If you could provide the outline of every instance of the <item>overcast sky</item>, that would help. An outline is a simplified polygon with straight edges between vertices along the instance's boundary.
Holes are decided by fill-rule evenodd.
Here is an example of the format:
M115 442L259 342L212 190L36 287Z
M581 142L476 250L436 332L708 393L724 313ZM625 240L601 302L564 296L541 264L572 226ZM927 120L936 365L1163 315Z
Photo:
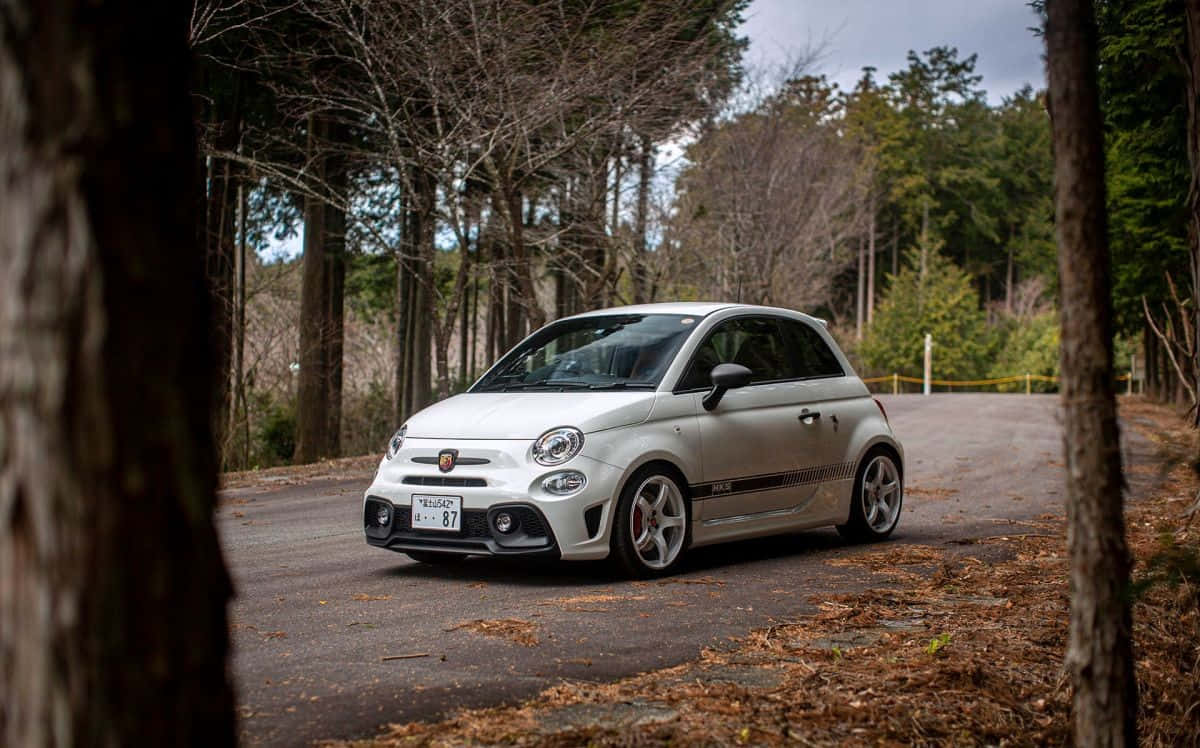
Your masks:
M1045 87L1041 42L1027 30L1038 21L1025 0L753 0L746 14L747 20L740 31L751 40L748 61L754 63L779 64L809 48L824 47L824 53L816 69L849 90L865 65L878 68L878 78L905 66L907 50L923 51L939 45L956 46L962 56L978 53L976 72L983 76L982 87L987 91L990 102L997 103L1026 83L1038 88Z

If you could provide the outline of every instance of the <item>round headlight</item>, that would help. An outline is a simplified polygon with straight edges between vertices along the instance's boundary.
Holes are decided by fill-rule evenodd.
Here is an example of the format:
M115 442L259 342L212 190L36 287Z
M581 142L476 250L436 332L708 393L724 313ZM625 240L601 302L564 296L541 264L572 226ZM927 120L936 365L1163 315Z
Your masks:
M394 457L402 447L408 426L405 425L396 432L389 441L387 446L386 457L389 461Z
M532 452L536 463L546 466L555 466L566 462L576 455L583 446L584 436L578 429L571 427L559 427L546 432L535 441Z
M577 492L586 486L586 477L582 473L575 471L562 471L548 476L542 480L542 487L546 492L557 495L567 495Z

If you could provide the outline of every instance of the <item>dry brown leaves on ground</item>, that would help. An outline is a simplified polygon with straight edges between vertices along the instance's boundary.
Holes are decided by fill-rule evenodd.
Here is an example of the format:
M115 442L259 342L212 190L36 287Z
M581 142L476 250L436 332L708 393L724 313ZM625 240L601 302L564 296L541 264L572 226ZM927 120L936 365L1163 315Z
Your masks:
M712 744L901 745L1060 745L1070 742L1070 687L1061 664L1067 633L1067 567L1062 523L1046 516L1036 533L989 538L986 562L974 557L975 546L893 546L832 563L857 565L877 575L878 585L865 592L819 599L816 615L755 631L726 648L705 650L697 661L603 685L565 682L518 707L466 711L444 722L399 724L368 744L382 746L492 744L527 746ZM1189 463L1177 462L1163 485L1127 508L1129 539L1135 558L1135 642L1141 705L1140 732L1143 746L1194 745L1200 743L1200 571L1197 567L1199 522L1187 528L1181 514L1200 488ZM1163 409L1137 403L1137 418L1158 431L1160 444L1188 445L1193 438ZM463 625L483 633L494 633L483 621Z
M506 639L520 645L530 647L538 644L537 627L535 623L513 619L506 619L490 620L479 619L462 623L448 629L446 631L466 630L483 635Z
M224 490L263 487L273 487L304 484L316 480L354 478L363 477L367 480L378 466L381 458L378 454L326 460L307 465L285 466L256 470L224 473L220 475L220 488Z

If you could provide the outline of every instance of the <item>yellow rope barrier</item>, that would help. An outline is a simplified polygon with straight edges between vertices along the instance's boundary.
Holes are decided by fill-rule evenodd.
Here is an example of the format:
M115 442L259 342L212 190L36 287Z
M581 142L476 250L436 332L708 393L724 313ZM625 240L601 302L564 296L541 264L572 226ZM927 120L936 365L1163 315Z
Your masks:
M979 386L1017 383L1033 381L1056 383L1060 381L1060 377L1036 374L1028 374L988 379L970 380L954 380L930 379L930 385L955 387L962 386ZM924 384L924 379L902 375L889 375L861 379L865 383L903 382L917 384ZM1128 381L1131 376L1128 372L1115 377L1116 381Z

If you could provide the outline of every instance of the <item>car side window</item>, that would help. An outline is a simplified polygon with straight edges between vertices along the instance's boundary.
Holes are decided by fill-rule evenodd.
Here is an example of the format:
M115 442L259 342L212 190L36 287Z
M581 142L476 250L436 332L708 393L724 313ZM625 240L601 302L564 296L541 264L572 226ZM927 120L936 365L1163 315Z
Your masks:
M789 347L796 378L844 376L844 371L836 356L817 331L806 323L794 320L780 320L780 324L785 330L789 340Z
M747 367L752 373L751 383L793 378L787 342L777 320L763 317L742 317L723 322L715 328L694 355L688 370L675 389L684 390L706 388L711 385L710 375L712 368L721 363L736 363Z

